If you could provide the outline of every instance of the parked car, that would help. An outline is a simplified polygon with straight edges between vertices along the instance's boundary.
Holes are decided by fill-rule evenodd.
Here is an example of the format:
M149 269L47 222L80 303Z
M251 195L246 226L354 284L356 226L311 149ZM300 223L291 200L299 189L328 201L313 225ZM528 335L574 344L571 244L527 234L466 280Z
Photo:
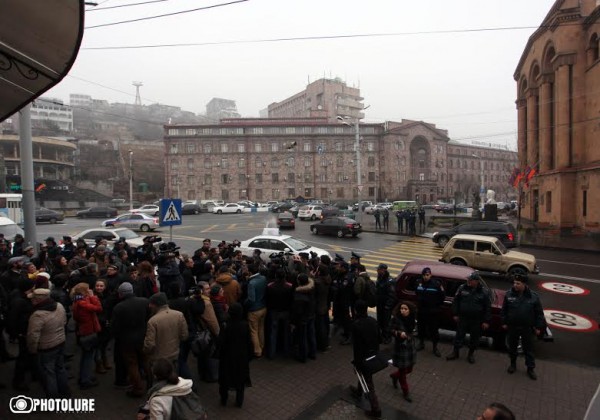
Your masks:
M131 210L131 213L141 213L146 214L152 216L159 216L160 212L160 207L157 205L152 204L148 204L135 209Z
M64 221L64 212L56 211L42 207L35 210L35 217L36 223L41 222L48 222L53 224L59 221Z
M356 217L355 213L353 210L347 209L340 209L339 214L340 217L346 217L351 219L355 219Z
M288 211L293 207L294 207L293 204L289 203L280 203L270 207L270 211L274 213L280 213Z
M133 230L139 230L145 232L156 229L156 228L160 227L158 218L142 213L128 213L119 216L116 218L107 220L101 223L103 227L122 227L129 228Z
M199 214L201 210L200 205L192 203L184 203L182 207L182 214L186 215L195 214Z
M490 236L469 235L465 234L459 234L452 237L444 249L440 261L451 264L468 266L476 269L491 272L497 272L501 274L521 274L526 275L530 273L535 274L539 274L539 269L536 263L536 259L533 255L521 252L508 250L498 238Z
M244 207L236 203L228 203L222 206L214 206L212 212L215 214L228 214L235 213L239 214L243 212L244 208Z
M506 248L517 247L517 232L515 228L511 223L504 221L474 221L464 223L449 229L441 230L433 233L432 241L441 247L445 247L449 240L451 238L457 234L466 234L477 235L494 236L501 240Z
M288 210L296 219L298 216L298 215L300 207L299 205L295 205Z
M331 206L327 206L322 209L321 216L320 218L323 219L331 217L336 217L340 215L340 209L336 207Z
M320 218L323 209L323 205L306 205L299 208L298 217L301 220L311 219L312 220L316 220Z
M84 210L79 211L76 213L76 217L81 218L97 218L104 217L108 218L117 216L117 209L110 207L91 207L91 208Z
M277 219L277 224L280 229L285 227L293 229L295 229L295 219L293 215L289 212L282 212L284 213L279 213Z
M133 231L126 228L118 228L114 229L108 228L91 228L83 231L71 237L74 243L80 238L84 240L88 246L95 246L96 237L102 237L110 242L119 240L120 238L124 238L129 245L135 247L143 246L143 238ZM159 243L154 243L156 247Z
M471 273L475 272L474 268L455 266L433 261L415 260L406 263L400 274L396 277L396 293L399 301L410 301L417 304L416 288L424 267L430 267L433 278L441 282L446 294L442 308L440 328L456 332L457 325L453 318L451 306L456 292L459 286L464 283ZM492 337L494 347L501 349L505 346L505 332L502 328L501 310L506 291L490 288L482 278L481 285L489 294L491 301L491 312L492 318L488 329L483 332L483 336ZM546 328L546 333L543 337L545 341L553 341L552 332Z
M305 253L315 252L318 256L325 255L332 256L325 250L320 248L309 246L300 240L288 235L281 235L270 234L271 229L266 229L264 234L256 236L241 242L239 250L240 249L243 255L252 256L255 249L259 249L261 251L264 258L268 258L269 255L273 253L285 252L287 250L292 254L297 255L301 252L307 252Z
M362 232L361 224L352 219L343 217L328 217L316 223L311 224L310 229L313 234L334 234L338 237L341 238L347 235L355 237Z
M393 207L393 203L389 202L383 202L375 204L382 207L383 207L389 210Z
M375 205L371 206L367 206L364 210L364 213L367 214L374 214L375 210L380 210L378 211L383 212L384 209L385 208L380 205Z
M24 232L22 228L17 225L13 220L7 217L0 216L0 231L4 236L4 238L10 241L14 241L15 234L19 234L24 236Z

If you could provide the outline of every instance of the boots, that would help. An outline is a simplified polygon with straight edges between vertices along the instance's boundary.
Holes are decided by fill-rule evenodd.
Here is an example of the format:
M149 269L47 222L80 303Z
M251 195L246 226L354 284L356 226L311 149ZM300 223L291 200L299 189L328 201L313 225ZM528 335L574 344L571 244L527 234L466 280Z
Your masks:
M433 348L433 354L437 357L441 357L441 354L437 346L437 343L434 343Z
M410 396L409 392L404 392L403 395L404 400L405 400L410 403L413 401L411 397Z
M537 380L537 376L534 370L534 368L528 368L527 370L527 374L530 379L533 380Z
M474 354L474 350L469 350L468 356L467 359L470 364L474 364L475 363Z
M512 374L516 371L516 360L511 360L510 366L507 369L507 373Z
M449 361L455 360L459 358L459 353L458 349L455 348L452 353L446 356L446 360Z
M96 364L96 373L100 374L104 374L108 372L107 371L104 366L102 362L101 361L97 361Z

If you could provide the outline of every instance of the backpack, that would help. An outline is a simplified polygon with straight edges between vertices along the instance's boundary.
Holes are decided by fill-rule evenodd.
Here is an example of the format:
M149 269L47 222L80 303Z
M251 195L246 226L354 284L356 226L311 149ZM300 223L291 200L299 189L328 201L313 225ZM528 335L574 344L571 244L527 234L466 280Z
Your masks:
M207 414L197 394L192 391L188 394L180 396L173 396L172 399L171 420L202 420L207 418Z
M376 283L368 278L364 278L365 284L363 290L363 294L362 299L367 303L368 307L377 307L377 287Z

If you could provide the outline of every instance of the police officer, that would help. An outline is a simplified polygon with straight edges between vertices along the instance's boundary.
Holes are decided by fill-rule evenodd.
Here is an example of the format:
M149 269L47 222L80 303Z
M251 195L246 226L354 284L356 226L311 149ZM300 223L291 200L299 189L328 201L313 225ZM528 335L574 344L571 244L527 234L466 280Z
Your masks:
M385 345L391 342L390 322L392 310L396 306L395 280L391 277L386 264L378 264L376 285L377 289L377 304L376 308L377 314L377 320L379 327L382 340Z
M459 286L454 298L452 308L454 319L458 324L457 332L454 341L454 345L453 352L446 357L446 360L454 360L459 358L459 352L464 340L466 333L470 333L469 350L467 361L472 364L475 363L474 352L477 347L482 332L488 329L491 318L491 303L489 291L481 286L481 278L477 272L472 272L466 283Z
M425 209L422 207L420 207L418 211L419 225L419 229L422 233L424 231L426 226L425 219Z
M539 336L545 327L545 322L542 305L539 296L527 286L528 276L517 274L512 277L513 287L506 293L502 308L502 328L507 331L508 337L508 351L510 358L510 364L507 370L508 374L513 374L516 370L517 349L520 337L527 369L527 374L531 380L536 380L537 376L535 372L535 361L533 351L533 333Z
M439 327L441 315L441 307L444 301L445 295L445 290L438 280L432 278L432 273L430 267L425 267L422 271L422 275L418 283L416 290L418 305L418 329L419 343L417 350L424 350L424 339L426 335L431 338L433 345L433 354L437 357L442 357L437 346L439 341Z
M383 227L385 230L389 230L389 210L386 208L384 208L381 213L382 213L383 219Z
M377 229L381 229L381 213L379 209L380 208L376 208L373 214L373 215L375 219L375 228Z
M403 233L403 213L401 210L397 210L395 213L395 215L397 219L397 229L398 233Z

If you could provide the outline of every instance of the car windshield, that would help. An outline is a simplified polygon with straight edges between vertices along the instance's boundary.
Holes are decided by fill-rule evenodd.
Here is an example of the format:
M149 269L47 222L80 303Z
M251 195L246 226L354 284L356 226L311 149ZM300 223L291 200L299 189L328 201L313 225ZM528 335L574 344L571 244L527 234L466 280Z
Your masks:
M506 254L508 251L507 249L501 241L496 241L495 244L498 249L499 249L502 254Z
M139 237L136 233L130 230L125 230L117 232L120 237L127 239L134 239Z
M291 237L285 240L286 244L296 251L301 251L310 248L309 246L297 239Z

